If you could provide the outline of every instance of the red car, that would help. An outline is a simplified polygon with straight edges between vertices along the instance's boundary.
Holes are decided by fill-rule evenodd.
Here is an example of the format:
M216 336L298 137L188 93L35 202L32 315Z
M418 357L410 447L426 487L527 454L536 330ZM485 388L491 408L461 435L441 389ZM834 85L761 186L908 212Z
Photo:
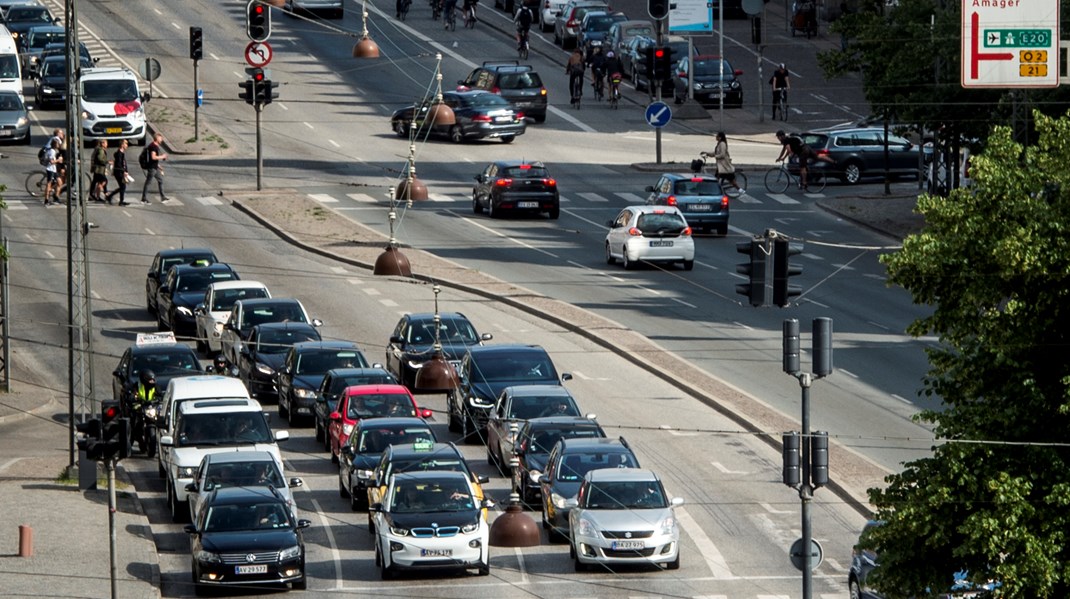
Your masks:
M357 422L363 419L382 417L414 416L427 419L432 417L432 410L418 407L413 395L405 386L392 384L350 386L341 393L336 410L329 415L328 435L333 462L337 464L340 448L346 441Z

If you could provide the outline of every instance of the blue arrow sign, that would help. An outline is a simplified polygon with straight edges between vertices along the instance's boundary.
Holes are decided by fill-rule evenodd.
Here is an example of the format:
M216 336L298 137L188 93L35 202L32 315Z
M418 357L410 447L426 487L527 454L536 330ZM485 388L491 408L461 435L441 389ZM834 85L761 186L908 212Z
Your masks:
M203 106L203 99L204 95L203 93L203 89L198 89L196 93L196 106L199 107Z
M672 112L669 106L663 102L653 102L646 108L645 115L646 120L650 126L657 128L665 127L671 120L672 116Z

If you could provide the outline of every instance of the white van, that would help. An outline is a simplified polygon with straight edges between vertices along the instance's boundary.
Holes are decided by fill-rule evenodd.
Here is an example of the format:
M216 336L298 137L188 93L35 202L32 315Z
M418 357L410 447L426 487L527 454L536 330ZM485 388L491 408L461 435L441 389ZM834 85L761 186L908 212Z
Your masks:
M15 41L7 27L0 25L0 91L13 91L23 98L23 85L18 48Z
M147 127L144 105L149 99L148 95L141 93L137 75L127 68L89 68L81 70L80 89L82 116L82 137L87 145L101 139L116 141L124 139L139 145L146 145Z
M169 448L158 442L165 436L173 436L174 421L179 408L183 402L195 400L210 400L251 399L244 383L238 378L216 375L197 375L171 378L164 394L157 420L158 465L161 476L165 473L170 462Z

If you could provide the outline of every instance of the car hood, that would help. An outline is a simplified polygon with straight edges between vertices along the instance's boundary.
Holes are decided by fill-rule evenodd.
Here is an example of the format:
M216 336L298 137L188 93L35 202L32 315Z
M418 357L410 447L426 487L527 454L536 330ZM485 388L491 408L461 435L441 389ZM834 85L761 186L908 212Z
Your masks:
M83 98L81 101L82 108L87 111L98 117L123 116L130 114L138 114L143 115L143 107L140 100L133 100L121 102L94 102L88 101ZM203 297L205 291L201 289L200 296Z
M422 345L410 344L405 347L404 353L411 359L419 361L423 361L430 360L433 356L433 344ZM469 346L462 344L449 344L442 342L442 355L449 361L458 361L462 359Z
M216 322L225 322L229 317L231 313L230 309L225 311L210 311L209 314L212 320Z
M434 524L439 527L456 526L460 527L477 521L480 517L480 511L465 510L456 512L430 512L411 514L401 514L387 513L387 520L394 526L401 528L430 527Z
M274 550L281 550L299 543L298 535L293 529L265 530L224 532L210 532L202 534L201 543L205 550L215 553L256 553Z
M66 81L66 75L50 75L41 77L40 76L41 84L45 86L56 87L60 87L64 85Z
M544 472L548 461L548 454L529 454L525 454L524 461L529 471L535 471Z
M204 297L204 290L199 291L179 292L174 293L172 300L174 305L177 307L186 307L191 308L197 305Z
M256 355L256 362L267 366L276 371L279 370L285 361L286 353L279 353L259 354Z
M382 454L380 453L362 453L353 455L352 460L352 466L354 470L370 470L375 468L380 461Z
M584 517L591 521L599 529L622 531L653 531L659 528L662 521L666 518L674 517L671 508L656 508L654 509L617 510L593 510L583 509L576 513L576 517Z
M293 379L293 386L296 388L303 388L313 390L318 389L325 375L323 374L303 374L299 375L295 375Z

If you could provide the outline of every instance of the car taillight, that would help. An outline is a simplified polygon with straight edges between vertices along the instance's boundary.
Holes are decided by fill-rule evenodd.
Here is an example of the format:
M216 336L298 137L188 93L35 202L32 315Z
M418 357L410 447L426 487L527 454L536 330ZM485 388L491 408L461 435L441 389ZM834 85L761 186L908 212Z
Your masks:
M570 18L566 23L566 27L573 28L577 27L577 21L574 19Z
M510 179L498 179L495 183L496 186L503 187L510 186L514 180Z
M526 117L525 116L523 112L516 112L515 115L516 120L522 120Z
M486 115L476 115L472 117L472 120L476 122L490 122L491 120L490 116Z
M551 178L549 179L543 179L543 182L545 185L553 187L556 186L556 180Z
M704 179L701 177L693 177L689 180L692 182L702 182Z
M674 195L670 195L666 200L667 205L671 206L675 206L677 205L677 201Z
M729 200L728 196L727 195L723 195L721 201L721 206L722 210L728 208Z
M500 95L500 88L498 87L494 87L489 91L492 93Z
M692 230L690 226L688 226L681 232L681 236L691 236L692 232Z
M635 227L631 227L627 233L631 236L642 236L642 231L639 229Z
M819 150L815 153L819 156L828 156L830 152L826 149L821 149L823 150Z

